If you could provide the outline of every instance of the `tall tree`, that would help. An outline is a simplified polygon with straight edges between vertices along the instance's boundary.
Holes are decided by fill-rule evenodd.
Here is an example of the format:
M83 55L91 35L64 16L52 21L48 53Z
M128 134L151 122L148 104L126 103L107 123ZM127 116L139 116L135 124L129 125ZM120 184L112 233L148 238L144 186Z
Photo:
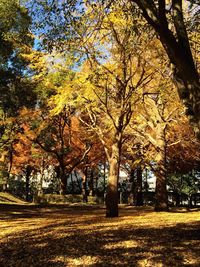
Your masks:
M86 12L85 23L88 27L85 31L79 34L81 48L87 57L81 71L76 76L76 80L72 81L63 87L57 96L58 107L67 102L83 108L82 119L92 130L96 132L104 147L109 164L109 173L106 202L106 214L109 218L118 216L118 186L119 172L123 135L125 130L130 120L134 104L138 101L136 92L148 83L152 76L150 69L146 70L145 62L141 56L144 51L144 38L140 38L136 31L130 27L132 24L132 17L129 10L123 2L119 1L119 7L112 6L112 11L105 16L103 12L104 8L101 4L93 5L89 5ZM100 20L99 19L99 14L103 14ZM100 22L97 29L97 20ZM131 46L134 41L135 45ZM117 16L120 12L120 17Z
M183 0L173 0L169 1L161 0L157 1L151 0L131 0L132 3L136 3L141 10L144 17L147 21L154 29L158 36L167 54L172 65L174 82L178 90L179 96L186 108L186 113L188 116L191 124L198 138L200 139L200 86L199 75L191 49L190 41L188 36L188 32L184 17ZM194 19L194 14L197 18L198 14L194 12L190 14L191 18L191 22L194 31L196 21ZM192 4L198 5L198 1L188 1Z
M0 14L1 18L0 29L0 149L4 158L1 163L1 171L6 171L8 177L12 164L13 144L15 137L15 133L18 128L14 117L17 116L20 107L25 106L33 106L36 102L36 94L33 92L34 86L29 77L28 73L27 62L21 57L22 53L29 53L33 44L33 37L29 30L31 19L26 8L21 6L17 0L5 1L7 0L2 0L0 4Z

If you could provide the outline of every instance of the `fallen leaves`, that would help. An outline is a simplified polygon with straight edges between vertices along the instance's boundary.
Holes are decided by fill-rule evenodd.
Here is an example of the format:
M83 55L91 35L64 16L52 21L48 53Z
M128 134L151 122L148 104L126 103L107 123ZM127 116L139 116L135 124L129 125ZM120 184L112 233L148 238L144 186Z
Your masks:
M200 266L200 235L199 231L200 221L200 212L198 209L188 213L186 209L173 210L170 212L156 213L150 208L136 208L125 206L120 208L120 217L111 219L105 218L105 211L102 207L88 206L69 206L65 205L49 206L48 207L7 205L8 206L0 206L0 254L2 255L0 259L0 266L4 267L57 266L141 266Z

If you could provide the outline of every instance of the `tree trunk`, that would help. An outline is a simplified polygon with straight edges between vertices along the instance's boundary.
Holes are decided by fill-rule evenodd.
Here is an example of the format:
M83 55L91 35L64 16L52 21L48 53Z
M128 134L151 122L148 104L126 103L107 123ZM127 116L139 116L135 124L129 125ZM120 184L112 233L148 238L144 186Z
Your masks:
M91 192L92 197L93 196L96 196L96 192L94 184L95 179L96 171L95 169L91 169L90 179L89 188Z
M26 201L30 201L30 177L32 170L31 166L29 164L26 168L25 172L26 184Z
M165 174L164 167L162 163L160 163L159 170L157 172L156 183L156 187L155 204L155 211L168 211L168 199L166 187L166 179Z
M74 189L74 184L73 177L72 173L70 174L71 182L72 189L71 193L74 194L75 190Z
M129 181L131 182L131 192L129 196L129 204L131 205L135 205L134 200L135 190L136 186L135 177L135 169L131 168L130 173L130 177Z
M45 166L44 157L42 160L42 164L40 169L40 173L38 186L38 190L37 194L39 197L43 195L43 184L44 172Z
M156 176L156 182L155 201L155 211L168 211L168 197L166 185L166 147L165 132L165 128L160 128L160 132L158 140L159 150L158 154L157 167L155 172Z
M142 187L142 168L140 167L138 167L136 171L136 177L137 175L136 180L137 178L136 183L134 198L134 202L135 206L143 206L143 202Z
M78 178L77 172L75 169L74 172L76 179L79 190L80 194L82 191L82 184L80 180Z
M173 65L174 79L175 86L177 87L180 98L185 106L186 108L186 114L188 117L198 139L200 139L200 85L199 76L198 72L194 63L193 57L191 52L189 40L183 16L182 1L172 1L171 10L172 20L169 22L167 18L165 5L163 9L163 1L159 1L158 6L154 5L153 1L143 0L134 0L142 11L144 17L147 21L154 29L158 35L163 46L170 60ZM173 24L176 34L175 34L170 30L169 23Z
M87 203L88 201L88 197L87 182L87 178L88 172L87 167L86 167L83 173L82 182L82 190L83 202Z
M193 199L191 194L188 196L189 200L189 208L192 208L193 204Z
M3 192L6 192L8 189L8 185L7 180L3 185L3 189L2 187Z
M181 197L179 193L177 192L175 192L175 195L176 207L179 207L181 202Z
M43 186L42 188L43 182L43 173L40 173L39 178L38 186L37 195L39 197L43 195Z
M60 194L62 195L66 195L67 193L67 179L68 177L65 172L65 169L61 169L60 172L61 186Z
M11 171L13 163L13 150L12 143L10 149L9 147L8 155L9 163L8 161L7 174L5 177L3 187L3 192L4 192L8 191L10 178Z
M120 147L121 145L119 141L117 142L113 142L111 156L109 160L109 173L107 189L106 202L106 217L118 217L118 185L119 175L120 155Z

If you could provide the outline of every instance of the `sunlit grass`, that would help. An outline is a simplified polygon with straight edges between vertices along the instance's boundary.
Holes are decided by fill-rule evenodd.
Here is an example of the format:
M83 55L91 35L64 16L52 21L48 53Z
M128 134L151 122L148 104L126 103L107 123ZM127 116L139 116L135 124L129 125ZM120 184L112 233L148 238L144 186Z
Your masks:
M57 206L42 207L32 206L11 206L1 207L0 224L0 254L4 256L0 258L0 266L72 266L200 266L200 235L199 231L200 223L200 212L198 209L190 211L183 209L173 210L169 212L155 213L152 208L136 208L125 206L120 207L120 217L111 219L105 218L105 211L103 208L82 206L64 206Z

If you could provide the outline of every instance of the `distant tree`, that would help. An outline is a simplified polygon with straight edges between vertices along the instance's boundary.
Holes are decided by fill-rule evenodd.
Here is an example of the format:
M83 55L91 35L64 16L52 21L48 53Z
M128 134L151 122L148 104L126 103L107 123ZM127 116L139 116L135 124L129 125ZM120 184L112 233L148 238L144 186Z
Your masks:
M34 112L28 112L26 115L26 122L30 121L30 116L32 116L32 119L29 123L29 129L25 134L29 139L47 153L50 154L53 161L52 164L59 167L58 174L61 181L61 193L66 195L67 180L72 172L78 165L82 163L85 157L89 152L91 148L89 141L84 135L83 129L80 128L78 120L74 117L72 112L66 108L59 114L54 116L50 116L49 112L42 110L38 110Z

